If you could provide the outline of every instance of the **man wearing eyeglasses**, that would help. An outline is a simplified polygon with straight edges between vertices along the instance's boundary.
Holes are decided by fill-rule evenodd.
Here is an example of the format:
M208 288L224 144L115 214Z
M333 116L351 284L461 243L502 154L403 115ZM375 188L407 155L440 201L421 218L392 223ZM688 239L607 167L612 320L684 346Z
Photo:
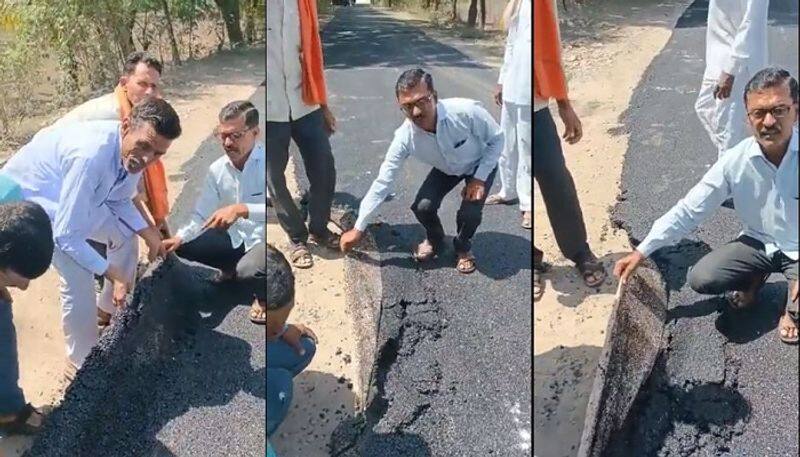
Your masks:
M457 259L456 270L467 275L476 269L476 260L471 251L471 240L481 222L483 208L488 190L492 185L504 140L502 131L489 112L477 101L458 98L438 100L431 75L420 68L404 71L396 83L396 96L401 109L407 119L396 131L377 178L360 204L359 215L354 228L342 235L340 245L341 250L347 252L361 239L370 219L388 195L404 161L411 156L433 167L425 179L412 205L411 209L426 231L426 239L415 249L414 258L421 262L431 259L442 251L444 239L444 230L437 212L445 196L462 181L467 183L462 191L462 202L456 217L457 233L453 241Z
M253 292L254 300L250 314L251 322L264 325L265 319L265 236L264 232L266 217L265 149L263 144L257 141L260 132L258 111L250 101L234 101L225 106L219 114L219 125L215 133L222 145L226 154L211 165L204 186L188 224L181 228L174 237L164 240L163 245L166 252L174 252L180 257L208 265L221 271L219 281L236 281Z
M767 68L755 74L744 89L744 102L754 136L743 141L728 151L710 169L696 186L666 214L655 222L650 232L634 252L620 260L615 267L615 274L625 281L645 258L657 250L683 238L712 214L726 198L733 197L735 209L745 228L736 240L716 249L701 259L689 273L688 283L697 293L714 295L726 293L731 308L740 309L753 305L761 288L770 274L781 272L789 282L785 313L780 320L779 337L785 343L796 344L798 340L797 318L798 312L798 83L785 69Z

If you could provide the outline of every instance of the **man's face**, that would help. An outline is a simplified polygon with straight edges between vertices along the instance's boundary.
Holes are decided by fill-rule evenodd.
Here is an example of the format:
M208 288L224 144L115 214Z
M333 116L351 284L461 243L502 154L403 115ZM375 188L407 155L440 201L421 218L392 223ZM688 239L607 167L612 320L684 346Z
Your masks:
M0 279L6 287L13 287L17 288L21 290L26 290L28 287L31 280L17 273L10 268L6 268L8 269L0 270Z
M767 88L763 90L750 92L747 96L747 101L746 105L749 121L758 142L764 149L770 149L787 144L791 137L793 125L797 122L797 105L792 101L788 82L780 86Z
M172 141L156 133L152 125L146 122L141 122L137 125L132 125L129 119L124 119L122 125L122 154L123 165L128 173L134 174L142 172L146 167L166 153Z
M120 77L120 83L125 89L128 99L134 106L143 99L150 96L159 98L161 97L160 82L160 74L153 68L144 63L140 62L137 65L133 73L129 75L124 75Z
M294 299L288 305L276 310L267 310L266 315L266 327L267 339L272 339L281 332L294 306Z
M235 119L225 121L220 123L217 129L217 136L221 142L227 155L234 161L241 158L252 151L259 133L259 127L248 128L245 122L245 116L243 115Z
M430 91L424 80L414 88L398 93L398 102L405 116L413 122L417 126L426 130L432 130L436 120L436 94Z

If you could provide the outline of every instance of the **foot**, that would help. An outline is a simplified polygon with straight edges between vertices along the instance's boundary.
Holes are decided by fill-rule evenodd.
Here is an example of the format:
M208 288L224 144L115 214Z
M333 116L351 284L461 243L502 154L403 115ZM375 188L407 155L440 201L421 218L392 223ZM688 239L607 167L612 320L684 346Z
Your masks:
M769 276L768 274L755 276L750 286L747 290L741 291L733 291L727 294L727 299L731 308L739 310L748 308L752 306L756 303L759 292Z
M787 310L781 318L779 322L779 337L781 341L787 344L798 344L798 326L797 322Z
M531 230L532 226L532 216L530 211L523 211L522 214L522 219L521 226L525 229Z
M0 416L0 429L7 435L29 435L37 433L43 428L44 420L49 412L49 408L34 408L31 404L27 404L18 412L13 414Z
M422 263L430 260L434 258L438 254L437 250L434 246L429 240L426 239L421 242L413 252L413 256L416 261Z
M320 235L309 234L309 241L319 246L321 246L331 250L339 250L339 246L340 236L333 233L334 232L327 231L327 233Z
M534 262L533 273L533 301L536 302L540 300L544 294L545 290L545 284L543 275L549 270L549 265L541 260Z
M293 245L292 249L290 253L290 258L292 265L298 268L305 269L309 268L313 266L313 258L305 243L298 243Z
M458 258L456 268L460 273L465 274L469 274L475 271L477 266L474 256L469 252L465 253L458 253L457 256Z
M251 322L257 325L266 325L266 303L262 304L257 300L255 300L252 305L249 315Z
M607 273L603 264L597 260L593 254L590 254L583 260L577 263L576 266L580 273L586 286L592 288L597 288L604 282L607 276Z
M508 204L514 200L505 198L499 194L493 194L487 197L484 204L489 205Z

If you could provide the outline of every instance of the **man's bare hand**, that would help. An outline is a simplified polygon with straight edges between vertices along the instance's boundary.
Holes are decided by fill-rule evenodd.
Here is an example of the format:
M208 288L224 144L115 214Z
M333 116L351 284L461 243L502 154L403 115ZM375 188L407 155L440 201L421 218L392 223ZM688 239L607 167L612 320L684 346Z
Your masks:
M336 119L332 112L330 110L327 105L321 107L324 121L325 128L329 135L333 135L336 131L337 128Z
M166 253L171 253L175 251L182 245L183 241L181 237L177 236L171 238L165 239L162 243L163 248Z
M342 234L340 238L340 248L342 252L346 252L350 251L353 247L359 243L363 236L363 232L355 229L352 229Z
M315 343L319 343L317 337L311 329L301 324L288 324L287 328L281 338L301 356L306 355L300 339L305 336L310 337Z
M614 270L614 275L618 277L622 282L626 282L628 279L645 259L644 255L638 251L635 250L621 259L616 264Z
M734 76L724 72L722 72L716 86L715 86L713 94L715 98L722 100L729 98L731 95L733 87L735 77Z
M465 186L462 191L462 196L464 200L469 201L478 201L482 200L485 196L485 182L475 178L470 178Z
M214 212L204 224L202 228L219 229L226 230L240 218L247 217L248 213L247 208L244 204L236 204L221 208Z
M124 282L118 281L113 281L113 289L112 302L116 308L123 308L125 305L125 299L127 295L129 290L129 286Z
M501 84L497 84L495 92L494 95L494 99L495 103L499 106L502 106L503 102L503 87Z
M582 137L582 124L571 104L567 99L562 101L558 101L558 109L560 117L565 126L565 130L562 138L569 144L576 144Z
M163 258L166 254L162 247L162 240L161 235L155 227L150 226L137 233L142 237L143 241L144 240L148 250L148 262L154 262L159 257Z

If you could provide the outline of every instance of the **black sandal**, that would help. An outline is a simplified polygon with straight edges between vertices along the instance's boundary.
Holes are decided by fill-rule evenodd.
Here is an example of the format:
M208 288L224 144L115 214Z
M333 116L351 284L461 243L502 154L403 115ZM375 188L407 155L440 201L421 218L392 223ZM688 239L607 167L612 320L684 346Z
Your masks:
M340 237L332 232L328 232L326 235L318 236L313 234L309 234L309 241L319 246L325 247L325 248L338 251L340 244Z
M42 429L46 415L45 413L35 408L29 402L16 414L15 420L5 423L0 423L0 431L3 431L4 436L19 435L32 435L37 433ZM35 415L41 416L40 424L37 425L29 423L30 418Z
M584 259L576 263L576 267L580 273L586 286L592 288L599 288L607 278L607 273L603 264L596 259L593 255L589 255ZM592 277L596 277L600 274L600 279L590 282Z
M533 301L536 302L540 300L544 294L545 290L545 285L543 277L543 274L550 270L550 264L541 261L537 263L534 263L533 272Z

